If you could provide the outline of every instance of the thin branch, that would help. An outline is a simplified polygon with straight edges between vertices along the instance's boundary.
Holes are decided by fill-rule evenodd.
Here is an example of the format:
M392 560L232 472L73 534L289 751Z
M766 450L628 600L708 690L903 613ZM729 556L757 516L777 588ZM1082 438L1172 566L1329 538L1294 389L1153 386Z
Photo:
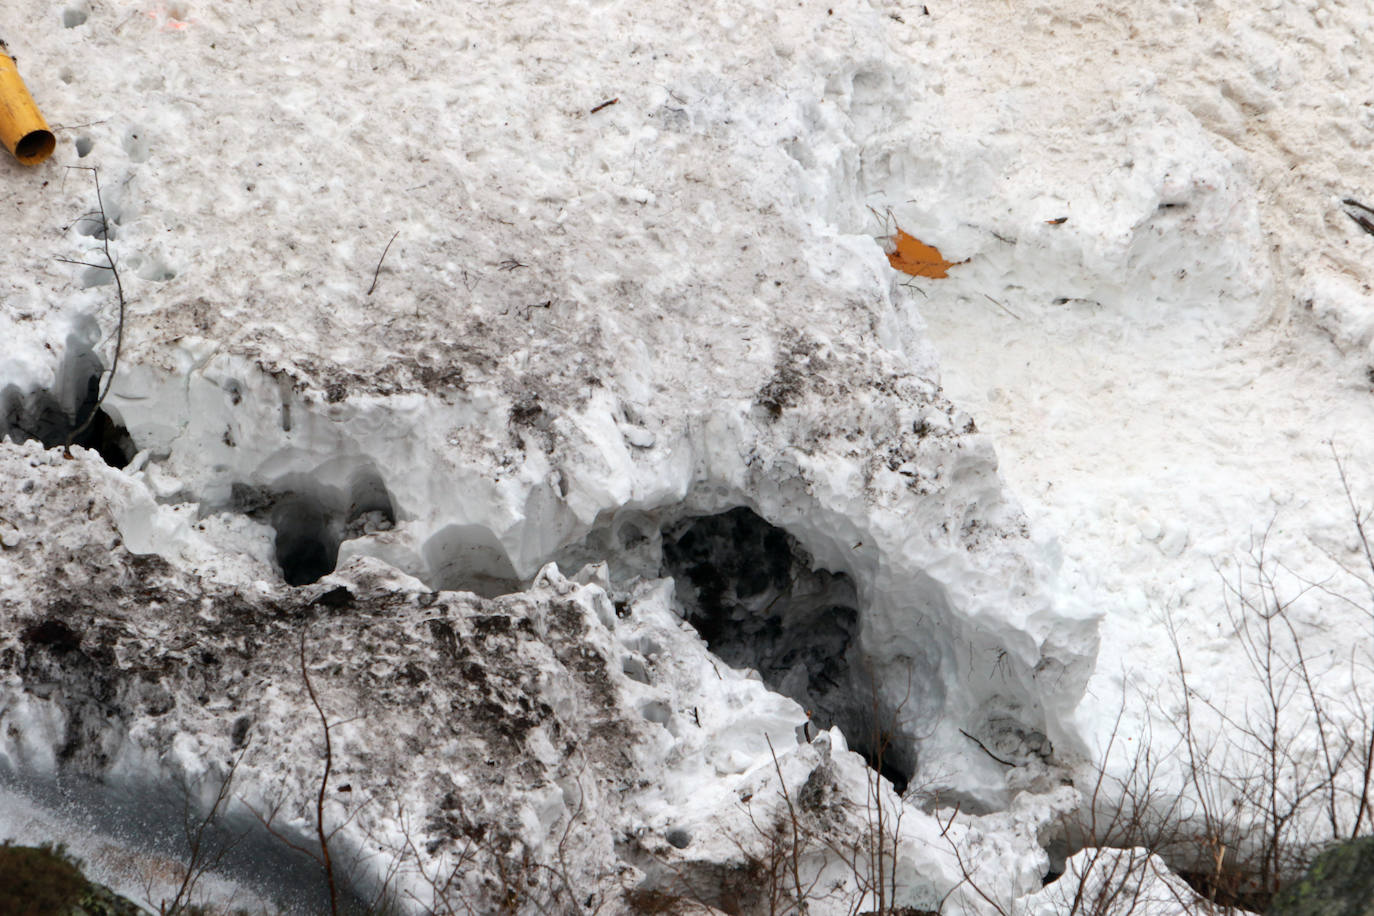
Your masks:
M1344 198L1342 202L1346 205L1355 207L1361 209L1374 215L1374 209L1352 198Z
M96 121L86 122L79 124L68 125L62 124L53 125L53 130L73 130L96 125L107 123L109 119L103 119Z
M370 296L377 286L380 270L392 244L399 235L400 230L398 229L387 243L374 271L374 275L371 286L369 288L366 295Z
M110 270L116 286L118 305L118 317L115 346L111 367L104 386L86 418L70 434L64 446L64 457L71 458L70 448L81 435L85 433L99 411L109 392L116 374L122 349L126 312L126 299L121 278L109 246L109 224L99 180L98 169L93 167L68 166L92 171L96 192L101 224L102 250L107 263L103 265L88 264L84 266Z
M1018 315L1005 305L984 292L984 297L997 306L1004 312L1016 320L1021 320L1021 316Z
M297 843L284 833L275 827L275 822L285 800L279 800L264 814L245 799L241 799L247 808L271 836L289 848L318 862L319 855L307 846Z
M1347 501L1365 559L1371 571L1374 571L1374 548L1371 548L1370 540L1365 529L1360 511L1353 494L1351 485L1345 472L1344 466L1335 450L1334 442L1330 446L1335 461L1342 488Z
M108 269L107 265L94 264L89 262L66 258L59 257L54 259L62 263L88 267L96 269Z
M981 741L963 729L959 729L961 734L973 742L988 756L1000 764L1014 768L1015 764L996 755Z
M800 828L796 811L775 751L770 738L765 733L765 739L769 749L775 772L779 780L781 794L787 807L789 823L792 835L792 845L787 854L787 865L794 883L796 906L799 912L805 914L808 910L800 876L799 859L801 848Z
M232 796L232 784L239 766L248 750L246 746L231 761L227 772L221 780L211 807L203 817L195 818L191 813L192 799L184 786L184 828L188 854L182 880L171 902L161 904L160 909L164 916L173 916L184 913L191 907L197 885L202 878L216 870L227 856L247 835L247 830L212 844L212 837L208 835L216 826Z
M331 726L309 676L306 654L306 628L303 626L300 639L299 658L302 678L311 701L320 719L323 731L325 748L324 764L317 796L315 824L320 848L320 857L326 876L330 898L330 911L333 916L338 915L338 893L328 844L330 837L324 827L324 807L329 777L332 769L332 757Z

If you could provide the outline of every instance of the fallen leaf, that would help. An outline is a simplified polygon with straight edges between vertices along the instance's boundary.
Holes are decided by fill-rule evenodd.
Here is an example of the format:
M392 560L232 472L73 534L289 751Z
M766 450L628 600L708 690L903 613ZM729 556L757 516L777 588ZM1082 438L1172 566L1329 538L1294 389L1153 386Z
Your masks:
M889 262L894 269L913 276L932 278L947 278L949 268L963 262L948 262L937 249L924 243L897 227L895 235L891 237L893 248L888 254Z

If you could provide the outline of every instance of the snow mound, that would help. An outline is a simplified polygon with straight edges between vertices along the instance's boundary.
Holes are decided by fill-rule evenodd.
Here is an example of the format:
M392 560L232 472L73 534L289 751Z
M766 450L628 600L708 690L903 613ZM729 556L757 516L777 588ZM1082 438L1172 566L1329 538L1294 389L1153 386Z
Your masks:
M605 566L587 568L571 580L549 565L522 591L492 600L463 592L435 592L377 560L361 557L310 587L231 585L126 547L118 528L122 500L148 499L138 484L81 449L73 461L31 443L0 454L6 475L20 482L11 512L21 531L0 557L7 629L0 655L7 690L0 767L23 791L49 806L80 805L119 841L174 853L185 812L169 802L178 786L194 801L233 775L231 812L252 836L235 875L281 904L281 871L293 867L278 838L304 843L313 832L313 801L327 772L324 818L338 828L330 845L363 900L380 889L431 905L436 883L456 874L447 899L494 907L514 868L536 868L547 878L521 905L562 905L576 892L619 907L629 893L675 893L718 904L730 886L719 875L776 854L773 830L789 792L797 795L813 844L806 866L836 885L835 907L862 892L829 845L871 838L874 803L894 817L903 899L931 906L960 880L941 838L949 825L905 803L847 747L840 731L803 733L803 710L748 672L715 661L699 634L680 617L671 580L641 580L627 598L615 600ZM1022 795L1010 832L994 814L985 829L997 834L1005 890L1032 885L1047 866L1036 829L1063 808ZM16 588L19 570L51 569L46 581ZM286 904L309 907L310 884L297 882ZM193 529L187 541L211 537Z

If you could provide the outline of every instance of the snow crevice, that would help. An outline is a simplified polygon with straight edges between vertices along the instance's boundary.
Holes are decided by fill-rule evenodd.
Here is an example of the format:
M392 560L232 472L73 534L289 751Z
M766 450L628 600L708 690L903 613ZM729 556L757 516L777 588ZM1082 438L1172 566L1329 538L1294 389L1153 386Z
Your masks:
M69 442L97 451L107 464L119 468L127 467L136 452L134 442L114 411L104 406L96 408L106 367L89 340L99 332L91 321L85 334L71 333L67 337L51 388L24 390L12 382L0 390L0 441L7 439L14 442L37 440L49 448L64 446ZM84 423L86 427L73 439L73 435Z

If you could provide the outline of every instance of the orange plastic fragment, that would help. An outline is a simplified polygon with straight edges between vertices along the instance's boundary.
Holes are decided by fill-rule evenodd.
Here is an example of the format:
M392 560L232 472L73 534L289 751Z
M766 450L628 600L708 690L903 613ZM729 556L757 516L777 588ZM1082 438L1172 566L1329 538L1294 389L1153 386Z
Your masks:
M949 268L965 262L948 262L937 249L924 243L897 227L892 240L895 246L888 253L889 262L894 269L914 276L930 278L947 278Z

